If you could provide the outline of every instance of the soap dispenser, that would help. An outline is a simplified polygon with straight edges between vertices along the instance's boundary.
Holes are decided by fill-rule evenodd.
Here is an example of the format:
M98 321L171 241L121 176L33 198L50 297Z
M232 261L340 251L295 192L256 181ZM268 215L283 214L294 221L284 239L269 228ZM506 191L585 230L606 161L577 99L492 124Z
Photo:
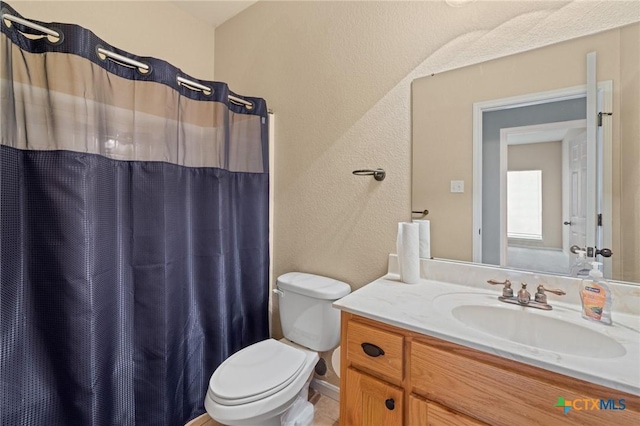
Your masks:
M612 324L611 311L612 303L611 294L601 271L599 270L600 262L591 262L592 268L589 272L589 276L583 280L580 289L580 294L582 305L582 317L588 320L610 325Z
M591 263L587 260L586 255L586 251L582 250L576 250L577 256L576 260L572 266L570 270L570 275L573 277L583 278L588 277L591 269Z

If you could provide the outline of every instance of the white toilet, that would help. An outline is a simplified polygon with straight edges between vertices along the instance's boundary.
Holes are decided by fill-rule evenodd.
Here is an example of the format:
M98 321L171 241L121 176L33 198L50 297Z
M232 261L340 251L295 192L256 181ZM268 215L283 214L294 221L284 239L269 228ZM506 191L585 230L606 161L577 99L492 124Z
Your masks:
M332 307L332 302L348 294L351 290L348 284L333 279L305 273L287 273L277 278L277 288L273 292L279 295L280 318L285 339L280 340L268 339L249 346L233 354L218 367L211 377L204 405L207 412L215 421L228 425L281 425L280 417L293 403L299 394L305 394L319 356L318 352L330 351L340 343L340 313Z

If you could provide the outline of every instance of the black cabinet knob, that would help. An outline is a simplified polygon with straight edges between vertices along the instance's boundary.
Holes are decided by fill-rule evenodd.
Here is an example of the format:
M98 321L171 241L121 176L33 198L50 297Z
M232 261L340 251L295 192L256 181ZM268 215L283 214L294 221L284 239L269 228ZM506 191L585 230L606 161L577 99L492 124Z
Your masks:
M383 355L385 353L382 348L378 347L378 346L371 343L365 342L361 344L361 346L363 350L368 356L373 357L377 357Z
M395 402L394 399L390 398L385 401L385 405L388 410L394 410L395 406Z
M573 224L569 221L565 221L564 223L563 221L563 225L571 225Z

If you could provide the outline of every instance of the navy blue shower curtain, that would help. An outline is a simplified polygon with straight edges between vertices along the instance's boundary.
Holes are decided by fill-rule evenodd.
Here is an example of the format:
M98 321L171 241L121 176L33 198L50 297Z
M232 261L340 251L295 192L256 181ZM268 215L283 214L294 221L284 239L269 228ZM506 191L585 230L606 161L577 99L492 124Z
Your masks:
M208 380L215 368L234 351L268 337L268 180L266 104L263 99L237 96L224 83L194 80L208 90L178 83L175 76L189 77L171 65L158 59L137 57L112 47L86 29L68 24L38 23L57 32L61 37L33 37L41 33L18 23L3 19L0 43L0 144L0 422L3 426L72 425L181 425L201 413ZM98 55L97 46L149 65L149 71L123 65ZM0 3L2 14L21 16L5 3Z

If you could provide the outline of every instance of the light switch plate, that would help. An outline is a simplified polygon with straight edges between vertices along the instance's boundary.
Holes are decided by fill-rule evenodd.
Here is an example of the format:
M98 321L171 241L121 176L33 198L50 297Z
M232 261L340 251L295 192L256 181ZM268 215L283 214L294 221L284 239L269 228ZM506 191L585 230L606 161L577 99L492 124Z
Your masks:
M462 180L452 180L450 183L450 192L453 193L464 193L464 181Z

